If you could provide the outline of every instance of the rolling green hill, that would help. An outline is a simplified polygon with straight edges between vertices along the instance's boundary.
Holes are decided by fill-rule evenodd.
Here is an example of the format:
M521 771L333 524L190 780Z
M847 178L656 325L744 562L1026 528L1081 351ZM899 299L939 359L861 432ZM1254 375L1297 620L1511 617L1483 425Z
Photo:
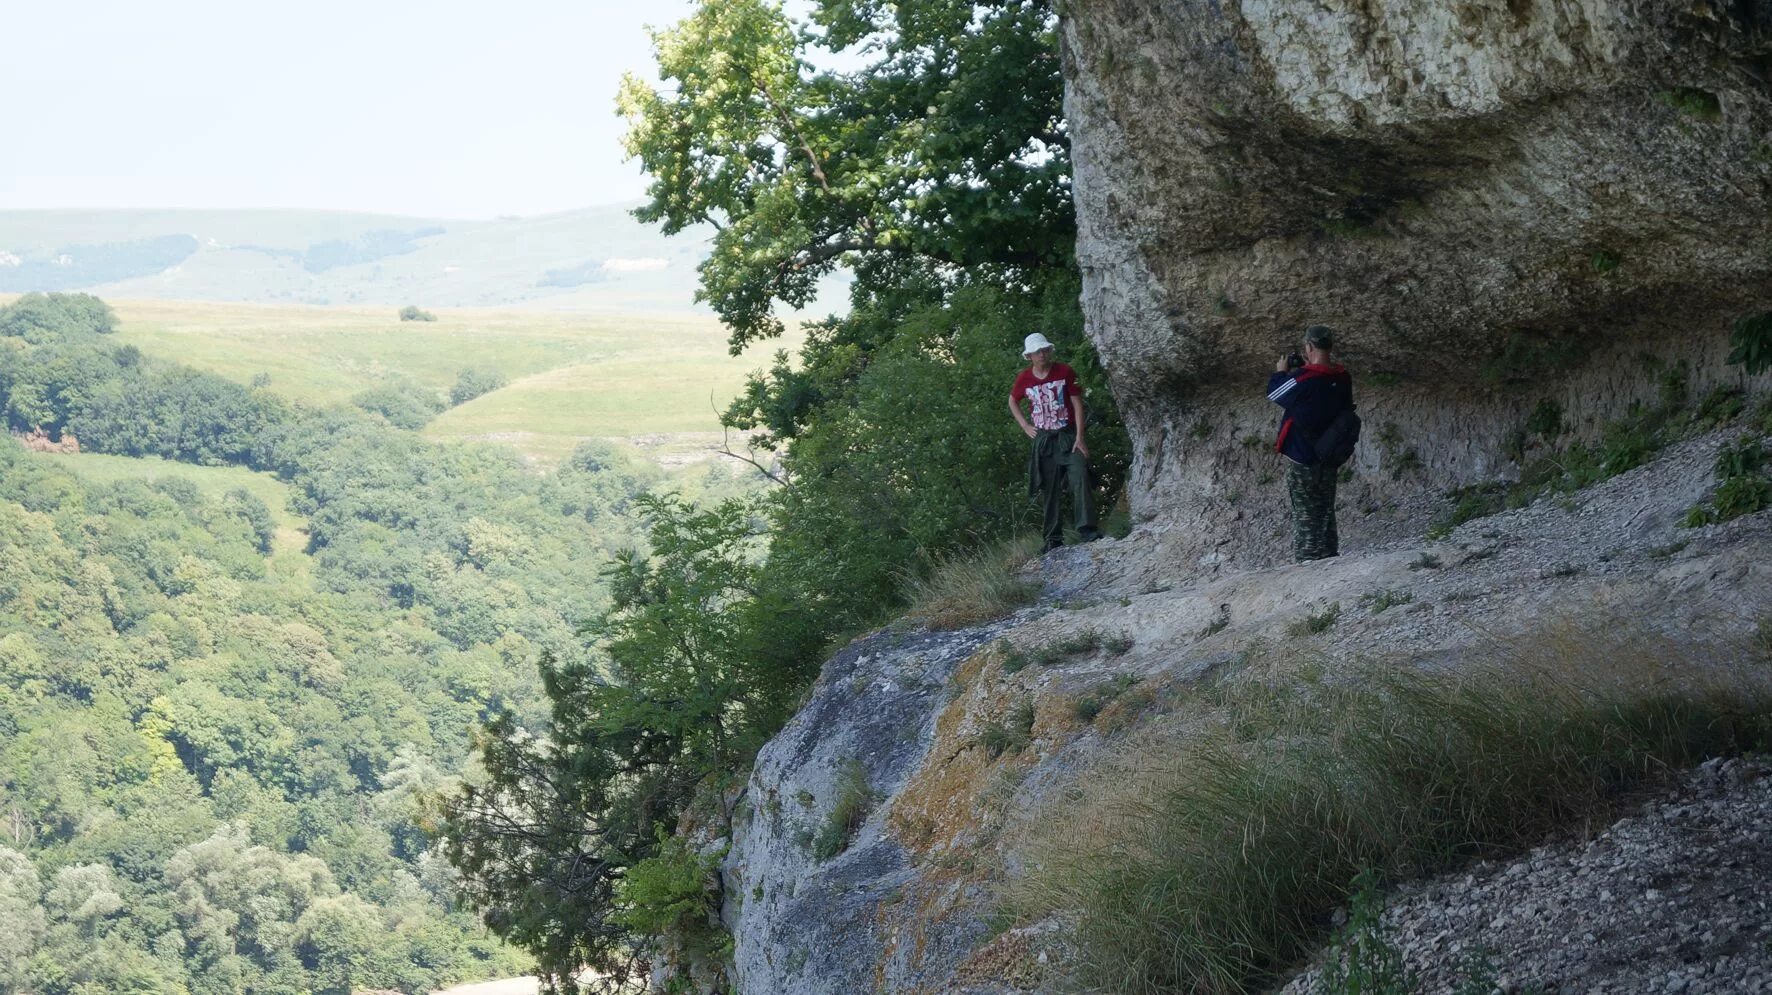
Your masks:
M434 219L323 211L217 210L82 210L0 211L0 292L88 290L106 297L342 304L485 306L537 302L553 308L617 308L625 310L687 310L692 306L696 265L704 251L703 239L693 231L671 239L630 217L631 205L611 205L536 217L483 220Z
M394 308L332 308L200 302L115 301L120 323L117 339L155 357L179 362L247 384L257 382L291 400L319 405L346 403L357 393L389 382L412 381L444 397L462 369L472 366L497 370L508 385L441 414L425 428L433 439L482 439L510 444L529 457L553 464L586 438L611 438L637 443L663 457L709 444L719 436L715 406L723 408L741 387L745 375L765 363L763 355L729 356L724 329L711 317L687 313L551 312L533 309L437 309L437 322L399 321Z

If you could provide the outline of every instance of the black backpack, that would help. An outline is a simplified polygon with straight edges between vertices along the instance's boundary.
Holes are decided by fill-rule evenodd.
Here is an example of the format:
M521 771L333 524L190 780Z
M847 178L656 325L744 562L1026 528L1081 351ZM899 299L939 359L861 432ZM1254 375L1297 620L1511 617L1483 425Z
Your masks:
M1359 440L1362 423L1353 405L1349 405L1334 417L1315 439L1313 447L1318 463L1337 470L1350 460Z

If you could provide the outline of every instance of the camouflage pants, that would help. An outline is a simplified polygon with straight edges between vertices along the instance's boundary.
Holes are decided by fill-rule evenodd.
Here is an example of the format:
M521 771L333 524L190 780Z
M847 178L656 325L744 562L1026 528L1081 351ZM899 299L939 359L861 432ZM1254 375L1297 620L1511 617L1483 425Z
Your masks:
M1296 561L1301 562L1338 555L1338 538L1335 515L1336 469L1322 466L1307 466L1289 463L1287 482L1293 520L1293 543Z

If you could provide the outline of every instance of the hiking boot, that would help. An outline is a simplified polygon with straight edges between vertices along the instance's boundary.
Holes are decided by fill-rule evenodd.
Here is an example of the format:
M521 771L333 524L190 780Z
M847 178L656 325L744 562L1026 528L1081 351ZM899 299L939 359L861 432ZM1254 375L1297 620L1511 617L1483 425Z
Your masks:
M1090 528L1079 532L1079 537L1081 541L1086 543L1096 541L1105 537L1103 533L1098 529Z
M1062 539L1049 539L1044 542L1042 554L1062 547L1063 543Z

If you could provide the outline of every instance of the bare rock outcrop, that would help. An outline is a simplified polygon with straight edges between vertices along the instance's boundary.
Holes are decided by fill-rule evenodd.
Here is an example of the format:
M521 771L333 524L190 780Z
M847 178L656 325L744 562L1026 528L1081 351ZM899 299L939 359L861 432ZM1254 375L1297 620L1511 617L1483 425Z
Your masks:
M1106 541L1053 553L1035 565L1048 593L1041 601L995 623L953 632L931 632L911 620L861 638L828 661L806 707L762 750L742 798L724 865L725 920L734 938L734 978L741 995L875 992L980 995L1061 991L1065 957L1063 924L1029 922L1007 930L997 916L1004 889L1026 873L1027 847L1080 781L1129 746L1187 734L1192 696L1210 681L1254 668L1295 666L1307 659L1329 677L1371 661L1428 667L1460 667L1500 642L1619 619L1672 645L1725 647L1751 641L1757 619L1772 617L1772 510L1696 530L1678 526L1684 510L1706 499L1717 451L1737 430L1724 430L1679 444L1652 463L1573 495L1469 522L1438 541L1404 534L1331 561L1202 575L1142 540ZM1338 620L1323 633L1301 636L1295 623L1332 605ZM1041 650L1073 647L1041 662Z
M1384 430L1388 446L1366 445L1358 471L1375 476L1387 451L1418 451L1421 471L1384 488L1442 488L1508 474L1505 438L1541 396L1601 417L1641 398L1638 353L1691 362L1700 383L1720 374L1717 351L1735 317L1772 304L1772 5L1761 0L1186 0L1097 0L1067 5L1062 25L1087 330L1102 354L1137 445L1133 508L1143 519L1181 527L1170 537L1180 557L1271 562L1277 545L1224 500L1250 483L1234 456L1240 439L1271 435L1273 412L1255 389L1307 322L1341 327L1370 431Z

